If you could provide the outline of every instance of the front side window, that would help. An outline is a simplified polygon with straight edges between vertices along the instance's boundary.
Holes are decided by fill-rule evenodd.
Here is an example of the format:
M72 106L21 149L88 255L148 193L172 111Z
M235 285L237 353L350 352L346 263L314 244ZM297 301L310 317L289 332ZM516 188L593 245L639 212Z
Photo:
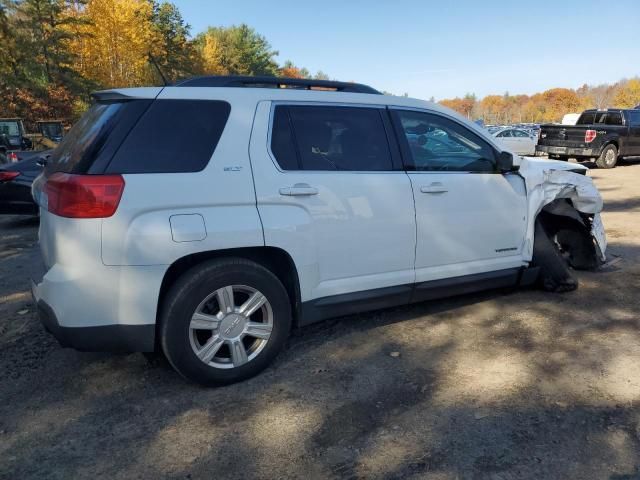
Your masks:
M514 137L523 138L528 138L529 136L524 131L520 130L513 130L513 135Z
M282 170L339 171L386 171L393 170L390 150L381 113L378 108L327 106L311 106L277 105L274 112L271 140L271 150Z
M404 133L408 147L407 168L418 171L459 171L485 173L492 173L496 171L495 151L492 146L475 133L456 122L440 115L411 111L396 111L398 121Z

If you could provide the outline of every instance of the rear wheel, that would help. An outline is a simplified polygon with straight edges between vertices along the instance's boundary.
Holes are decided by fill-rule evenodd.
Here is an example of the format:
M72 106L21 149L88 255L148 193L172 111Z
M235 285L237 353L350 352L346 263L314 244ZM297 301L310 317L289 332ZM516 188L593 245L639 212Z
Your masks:
M618 159L618 151L614 144L608 144L603 150L600 156L596 161L596 165L600 168L607 168L607 169L615 167Z
M171 365L185 378L207 386L232 383L254 376L268 366L283 347L291 328L291 308L287 292L277 277L259 264L243 259L228 259L211 261L194 267L183 275L170 290L165 300L161 318L161 337L162 347Z

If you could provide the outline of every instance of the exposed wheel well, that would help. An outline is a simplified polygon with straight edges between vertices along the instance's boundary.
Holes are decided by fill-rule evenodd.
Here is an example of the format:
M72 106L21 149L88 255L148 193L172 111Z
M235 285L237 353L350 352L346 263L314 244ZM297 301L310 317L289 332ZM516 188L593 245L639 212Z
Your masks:
M158 301L156 325L160 324L158 320L163 299L172 285L182 274L195 265L212 259L233 257L242 258L253 261L265 267L275 274L285 287L292 303L292 318L297 326L301 302L298 273L293 260L288 253L281 249L273 247L249 247L243 248L208 251L188 255L177 260L171 265L165 273L161 286Z
M600 262L595 243L591 235L591 220L589 216L576 210L568 199L557 199L544 207L537 217L550 239L558 236L557 240L570 254L569 262L573 268L591 270L598 267Z

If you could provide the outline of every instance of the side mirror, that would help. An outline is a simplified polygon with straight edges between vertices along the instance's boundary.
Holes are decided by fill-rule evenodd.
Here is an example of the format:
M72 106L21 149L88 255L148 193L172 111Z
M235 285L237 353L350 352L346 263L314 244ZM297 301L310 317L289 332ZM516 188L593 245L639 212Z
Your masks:
M514 156L509 152L503 151L499 153L497 160L497 164L498 170L502 173L504 173L517 170L519 166L514 162Z

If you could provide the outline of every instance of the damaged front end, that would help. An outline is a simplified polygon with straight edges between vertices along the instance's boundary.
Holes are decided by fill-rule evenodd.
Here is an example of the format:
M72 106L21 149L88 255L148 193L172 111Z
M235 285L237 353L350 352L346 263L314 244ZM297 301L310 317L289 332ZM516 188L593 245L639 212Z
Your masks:
M541 227L558 249L569 265L577 269L595 269L606 260L606 238L600 214L603 207L602 198L591 178L585 175L587 169L583 166L564 162L523 158L521 162L519 173L524 178L527 190L528 202L528 224L525 250L531 261L534 256L536 238L541 234L536 231L536 224Z

